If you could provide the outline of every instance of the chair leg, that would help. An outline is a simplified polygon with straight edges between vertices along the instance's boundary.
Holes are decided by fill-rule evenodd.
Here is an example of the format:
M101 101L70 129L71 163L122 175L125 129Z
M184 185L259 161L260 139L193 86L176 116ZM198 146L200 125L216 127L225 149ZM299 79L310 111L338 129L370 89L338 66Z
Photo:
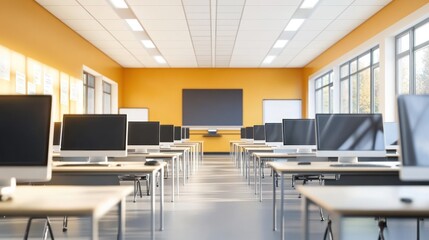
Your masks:
M385 218L379 218L378 221L379 233L378 240L385 240L384 235L384 229L387 228L387 222Z
M147 175L146 178L146 182L147 196L150 196L150 188L151 184L149 175Z
M54 240L54 237L52 227L50 223L49 217L46 217L45 229L43 239L46 240L47 238L48 233L47 235L48 231L49 232L49 236L50 234L52 240Z
M63 224L62 231L65 232L67 231L68 225L68 217L66 216L64 216L63 220Z
M31 216L28 220L25 232L24 239L25 240L29 239L28 238L29 233L31 225L33 219Z
M133 202L136 202L136 198L138 185L137 184L137 180L136 179L132 182L134 182L134 191L133 198Z
M142 194L141 183L140 179L137 179L138 189L138 193L139 191L140 198L142 198Z
M325 230L323 239L326 240L327 240L327 238L328 236L330 240L331 240L335 239L333 238L332 227L332 222L329 218L328 221L327 226Z

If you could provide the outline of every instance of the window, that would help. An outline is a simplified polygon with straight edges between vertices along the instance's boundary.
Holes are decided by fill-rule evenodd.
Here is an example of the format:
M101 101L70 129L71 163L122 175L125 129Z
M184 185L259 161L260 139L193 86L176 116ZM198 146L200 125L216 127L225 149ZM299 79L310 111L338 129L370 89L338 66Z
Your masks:
M111 101L112 103L111 96L111 84L108 83L103 81L103 113L106 114L110 114L111 112Z
M396 36L396 88L398 94L429 94L429 18L411 28Z
M84 87L84 99L85 113L90 114L94 114L95 112L95 76L92 75L86 72L83 73Z
M315 79L315 99L316 113L332 113L333 111L333 79L332 77L333 71L331 71Z
M379 74L380 70L379 65L379 46L373 48L359 56L345 63L340 66L340 113L369 113L380 112L381 91L381 87Z

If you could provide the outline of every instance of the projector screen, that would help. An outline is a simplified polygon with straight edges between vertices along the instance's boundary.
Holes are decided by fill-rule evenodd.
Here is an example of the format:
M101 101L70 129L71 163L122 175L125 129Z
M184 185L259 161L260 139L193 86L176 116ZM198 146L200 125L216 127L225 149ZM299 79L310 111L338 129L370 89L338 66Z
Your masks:
M241 127L243 123L243 93L242 89L183 89L182 96L182 123L184 126L215 127Z

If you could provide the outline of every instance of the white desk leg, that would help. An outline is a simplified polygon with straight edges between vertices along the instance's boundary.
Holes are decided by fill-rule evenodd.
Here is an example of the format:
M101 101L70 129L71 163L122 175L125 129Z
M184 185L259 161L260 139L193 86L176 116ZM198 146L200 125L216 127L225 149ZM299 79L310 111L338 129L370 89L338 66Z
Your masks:
M184 161L183 166L183 183L184 187L186 185L187 175L189 160L189 159L186 161Z
M172 174L171 179L172 177L171 182L171 202L174 202L175 188L175 162L177 159L177 157L172 157L171 160L172 164L172 168L171 170Z
M262 162L263 164L262 158L259 158L258 164L259 168L259 190L260 202L262 202L262 196L263 198L262 193ZM273 180L274 186L274 192L275 190L275 179L273 176L274 182Z
M160 171L160 184L159 189L160 187L160 230L163 231L164 229L164 168L162 167Z
M178 159L178 161L176 165L176 176L177 180L176 178L177 182L177 194L179 197L180 185L180 179L179 181L180 173L180 169L179 167L180 163L180 159ZM184 158L182 155L182 160L184 160Z
M152 172L151 177L151 185L150 190L151 194L151 239L154 240L155 238L155 201L156 195L155 197L156 181L156 173L154 172Z
M257 171L258 173L257 164L258 160L256 156L254 154L253 158L253 162L254 168L253 166L254 176L254 181L255 195L257 195Z
M126 201L125 196L118 204L118 239L120 240L125 239L125 224L126 220L125 215L125 207Z
M250 162L252 161L250 161L252 157L251 153L249 151L248 160L248 171L247 175L248 179L248 184L250 187L250 181L251 183L250 178L250 168L251 170Z
M92 234L91 239L93 240L97 240L99 239L98 232L98 220L95 216L91 216L91 230L90 228L91 232L91 236Z
M346 233L345 235L343 224L344 226L344 217L341 215L334 214L334 220L336 220L331 222L336 224L332 225L333 237L335 239L346 239Z
M281 203L280 210L280 225L281 229L280 230L280 234L281 240L284 240L284 227L285 229L284 222L284 175L285 174L281 173L281 188L280 205Z
M276 184L275 177L272 178L273 180L272 184L273 188L273 231L276 231L277 230L276 213L277 209L276 208ZM259 190L262 191L262 189Z
M303 233L303 239L305 240L309 240L309 211L310 201L304 196L303 195L302 210L302 215Z

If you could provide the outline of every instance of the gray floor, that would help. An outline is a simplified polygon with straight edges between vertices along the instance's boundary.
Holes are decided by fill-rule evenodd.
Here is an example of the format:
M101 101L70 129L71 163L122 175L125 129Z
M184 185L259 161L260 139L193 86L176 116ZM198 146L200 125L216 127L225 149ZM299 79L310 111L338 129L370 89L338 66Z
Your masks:
M270 239L280 239L279 232L272 231L272 220L271 179L267 170L264 182L264 200L261 204L253 193L253 189L247 184L227 155L222 156L206 156L203 164L197 173L191 176L187 185L181 188L181 193L174 203L169 202L169 185L167 180L166 195L165 231L156 233L156 239L165 240L179 240L183 239L196 240L226 240L245 239L249 240ZM148 197L143 195L143 199L138 199L136 203L132 203L132 197L127 198L127 206L126 239L149 239L149 210ZM301 239L300 200L297 196L296 192L291 189L286 191L287 196L286 215L286 239L292 240ZM70 217L69 222L69 228L66 234L62 232L62 218L51 218L55 239L88 239L89 233L89 219ZM372 219L349 219L346 224L346 229L350 233L346 240L377 239L377 222ZM402 220L388 219L389 226L386 232L386 239L416 239L416 220ZM5 218L0 220L0 239L22 239L27 219L22 218L14 219ZM100 222L100 239L116 239L116 214L113 210ZM326 222L321 222L318 216L318 209L314 208L311 217L311 239L322 239ZM44 220L36 220L31 229L30 235L32 239L41 239L44 226ZM422 239L429 239L428 227L424 221L421 225L422 229Z

